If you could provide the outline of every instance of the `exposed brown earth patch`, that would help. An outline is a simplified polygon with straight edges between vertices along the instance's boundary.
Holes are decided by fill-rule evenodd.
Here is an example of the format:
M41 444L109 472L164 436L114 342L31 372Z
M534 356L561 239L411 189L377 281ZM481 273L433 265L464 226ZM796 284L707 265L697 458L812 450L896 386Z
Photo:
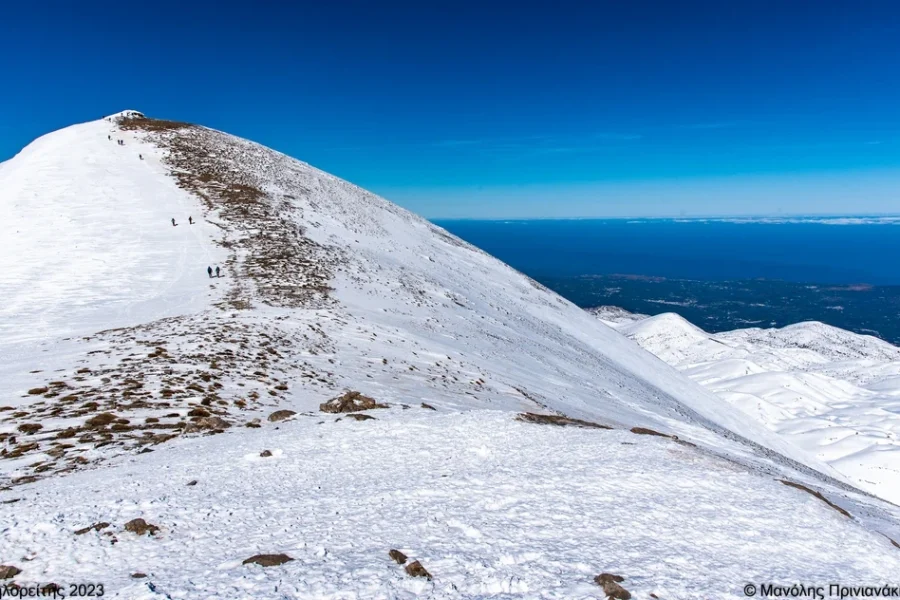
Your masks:
M677 437L672 435L661 433L657 431L647 428L641 427L634 427L630 429L631 433L642 435L646 435L662 437L672 439L677 439Z
M819 492L818 492L798 483L786 480L779 480L784 485L804 491L820 500L846 517L852 518L852 515L846 510L829 500Z
M380 408L388 408L387 405L378 403L372 398L364 395L357 391L347 391L347 392L320 405L320 411L328 413L349 413Z
M603 590L607 597L616 600L628 600L632 597L630 593L619 584L626 579L622 576L606 573L602 573L593 579Z
M560 415L550 415L531 413L520 413L515 419L524 422L538 424L547 424L559 426L572 426L588 428L605 429L612 429L612 427L579 419L575 419Z
M8 565L0 565L0 579L10 579L21 573L21 569L14 566Z
M289 410L279 410L272 413L268 416L268 422L277 422L285 420L297 414L295 411Z
M52 460L29 467L42 477L84 466L90 461L78 453L89 448L105 448L112 454L137 450L167 441L185 433L211 433L224 431L230 424L243 421L237 413L255 411L280 400L279 396L263 399L262 392L298 373L314 388L333 389L329 379L306 362L289 356L288 348L300 346L317 351L328 351L330 342L319 328L301 332L300 339L286 335L277 328L229 320L204 322L188 318L174 318L132 328L101 332L83 339L88 343L101 340L109 364L88 369L76 366L70 373L59 373L67 378L68 393L50 403L29 405L28 410L3 413L0 419L19 431L0 434L0 459L12 459L39 452L46 453ZM54 418L79 419L83 425L61 428L51 426ZM268 375L264 382L254 373L263 367ZM19 477L5 481L14 485L31 480ZM205 392L198 404L198 386ZM153 352L139 352L148 346ZM95 461L105 457L92 454Z
M120 129L147 133L153 142L169 151L165 159L180 187L199 197L206 207L231 225L222 244L233 254L226 264L227 271L240 276L229 297L230 308L243 309L251 307L253 298L243 286L243 281L253 281L261 301L277 306L298 307L324 306L327 302L334 265L333 248L329 252L306 236L296 223L279 216L298 207L288 198L278 199L263 192L265 185L251 166L267 171L267 175L278 177L269 164L247 165L257 154L262 162L271 155L261 154L258 146L209 129L184 123L138 117L118 119Z
M424 577L431 581L432 576L418 560L406 565L405 570L407 574L413 577Z
M110 524L106 522L100 522L84 528L75 531L74 534L77 535L83 535L91 531L99 531L109 526Z
M261 554L255 555L244 560L242 564L256 564L265 567L269 567L278 566L294 560L293 558L283 553L277 554Z
M143 518L136 518L126 523L124 529L137 535L153 535L160 529L157 526L146 522Z
M358 413L351 413L346 415L346 417L356 420L356 421L375 420L375 417L366 414Z

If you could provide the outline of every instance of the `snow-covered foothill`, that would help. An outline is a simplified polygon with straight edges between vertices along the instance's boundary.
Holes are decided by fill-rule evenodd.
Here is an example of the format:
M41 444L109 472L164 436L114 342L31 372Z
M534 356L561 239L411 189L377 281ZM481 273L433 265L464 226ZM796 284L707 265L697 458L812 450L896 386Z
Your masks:
M671 312L650 317L614 324L622 333L800 448L829 464L860 488L900 504L900 349L873 336L857 334L818 322L805 322L777 329L752 328L709 334Z

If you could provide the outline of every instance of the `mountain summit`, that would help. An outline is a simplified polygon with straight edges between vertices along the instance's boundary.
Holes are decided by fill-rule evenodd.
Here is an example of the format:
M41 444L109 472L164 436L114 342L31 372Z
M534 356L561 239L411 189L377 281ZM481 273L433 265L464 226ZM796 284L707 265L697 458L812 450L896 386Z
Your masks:
M900 572L900 511L851 487L843 477L555 293L430 223L360 188L268 148L212 129L125 112L43 136L0 167L0 214L5 227L0 262L0 391L9 404L3 407L0 501L16 503L0 515L2 557L17 558L17 582L102 581L122 597L385 597L586 596L600 593L598 572L622 572L624 589L673 598L708 592L736 598L747 581L811 582L832 573L870 584ZM388 559L391 548L421 561L429 576L417 577Z

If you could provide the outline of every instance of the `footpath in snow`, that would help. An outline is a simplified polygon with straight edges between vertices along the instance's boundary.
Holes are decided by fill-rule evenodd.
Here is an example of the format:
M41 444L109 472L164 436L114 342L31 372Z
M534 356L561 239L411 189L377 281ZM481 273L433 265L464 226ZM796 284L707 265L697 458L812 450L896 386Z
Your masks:
M167 175L170 169L161 163L163 152L130 136L123 147L115 140L127 137L106 119L70 127L43 137L0 166L0 229L0 358L16 350L9 346L90 333L202 310L219 296L206 275L206 266L220 264L228 254L212 242L218 232L212 224L201 219L199 202ZM190 215L198 222L188 225ZM170 219L175 218L178 226L173 228Z

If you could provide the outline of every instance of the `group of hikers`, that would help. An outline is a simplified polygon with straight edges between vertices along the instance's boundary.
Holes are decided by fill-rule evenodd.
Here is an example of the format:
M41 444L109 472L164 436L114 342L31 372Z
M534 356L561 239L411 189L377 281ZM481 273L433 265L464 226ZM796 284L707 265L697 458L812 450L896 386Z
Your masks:
M221 270L219 266L216 266L214 271L212 267L208 265L207 269L208 277L212 278L215 271L215 277L221 277ZM178 225L174 217L170 219L173 226L177 226ZM192 216L189 216L188 220L189 224L193 225L194 223Z
M125 144L123 139L117 139L117 144L120 146L124 146ZM142 154L139 154L139 159L143 161L143 157ZM111 135L107 135L109 141L113 140L112 139Z
M217 278L221 277L221 270L219 266L216 266L214 270L211 266L207 266L207 272L209 277L213 279L213 272ZM123 139L117 139L117 145L124 146L125 144ZM194 224L193 217L189 215L188 219L188 223L192 225ZM172 226L177 226L178 224L173 216L171 219ZM112 140L112 136L108 134L107 138L111 141ZM139 154L139 159L143 160L142 154Z
M207 266L207 271L208 275L211 279L213 276L213 272L215 272L215 277L221 277L221 270L219 266L216 266L214 270L211 266ZM192 225L194 224L193 216L188 216L188 223ZM121 146L125 145L123 139L117 139L117 144ZM178 224L173 216L171 219L172 226L177 226ZM108 134L108 140L112 141L112 136ZM139 154L139 159L143 160L142 154Z

